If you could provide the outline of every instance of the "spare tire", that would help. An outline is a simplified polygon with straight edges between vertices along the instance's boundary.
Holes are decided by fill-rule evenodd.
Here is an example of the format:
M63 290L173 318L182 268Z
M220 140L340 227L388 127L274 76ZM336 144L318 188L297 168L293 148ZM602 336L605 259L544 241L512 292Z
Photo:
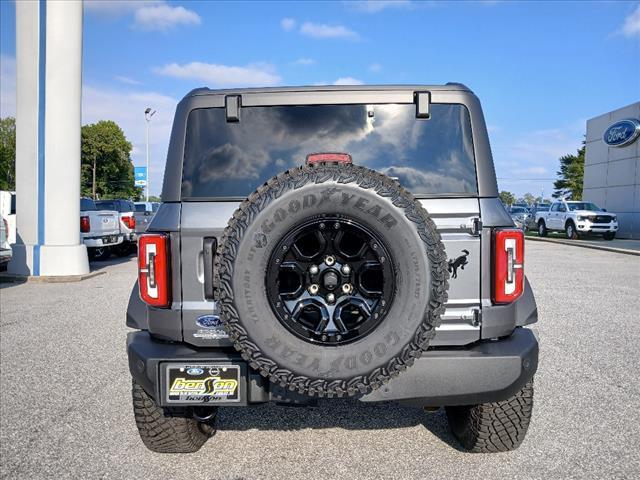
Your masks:
M407 368L425 350L439 323L447 299L448 275L444 248L434 223L419 202L396 181L372 170L349 164L312 164L282 173L261 186L242 203L231 219L219 244L214 271L222 322L236 348L251 366L273 382L300 393L327 397L362 394L377 388Z

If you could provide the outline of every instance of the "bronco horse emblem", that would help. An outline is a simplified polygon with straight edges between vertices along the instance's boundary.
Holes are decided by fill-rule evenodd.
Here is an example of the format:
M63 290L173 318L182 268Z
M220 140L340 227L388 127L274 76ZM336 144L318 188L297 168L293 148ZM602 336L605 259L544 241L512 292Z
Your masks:
M468 264L467 256L469 255L469 251L465 249L461 250L465 255L461 255L454 260L450 259L448 262L448 269L449 273L452 273L452 278L457 278L457 269L459 268L464 271L464 266Z

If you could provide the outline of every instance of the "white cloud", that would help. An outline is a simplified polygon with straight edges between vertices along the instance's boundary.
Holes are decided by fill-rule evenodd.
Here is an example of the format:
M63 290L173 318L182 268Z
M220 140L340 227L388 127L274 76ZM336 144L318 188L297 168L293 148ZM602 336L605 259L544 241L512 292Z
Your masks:
M167 31L179 25L197 25L201 24L201 18L196 12L187 9L181 6L173 6L163 4L159 5L144 6L136 10L134 14L134 26L143 30L152 30Z
M115 0L84 0L84 10L90 13L95 12L101 15L118 16L134 12L136 10L144 6L149 6L167 3L162 0L143 0L137 1Z
M290 31L295 28L295 27L297 23L295 19L291 18L283 18L281 21L281 27L286 31Z
M625 37L630 38L640 36L640 6L639 4L633 12L632 12L625 18L624 23L620 31Z
M359 1L349 2L356 10L367 13L377 13L388 8L406 8L412 6L412 2L408 0L363 0Z
M372 72L376 73L381 71L382 69L382 65L378 63L374 63L369 66L369 70Z
M156 73L177 78L194 80L206 82L208 86L225 87L254 86L272 86L281 83L281 78L277 74L274 67L269 64L252 64L245 66L231 66L198 62L192 62L190 63L181 65L176 63L168 64L162 67L154 69Z
M349 76L347 77L341 77L334 81L332 85L361 85L364 83L360 80Z
M143 85L143 82L124 76L114 76L114 79L122 83L124 83L130 85Z
M2 54L0 54L0 117L15 116L16 108L16 62L15 57Z
M309 66L315 64L316 62L314 59L310 58L298 58L294 63L293 61L294 65L307 66Z
M320 24L309 22L305 22L300 27L300 33L307 36L318 39L335 38L358 39L359 35L355 32L342 25L334 25Z
M126 1L104 0L86 0L84 4L86 11L100 16L115 17L132 14L134 18L133 27L141 30L152 31L167 31L179 25L199 25L202 21L201 17L194 11L183 7L170 5L165 0Z

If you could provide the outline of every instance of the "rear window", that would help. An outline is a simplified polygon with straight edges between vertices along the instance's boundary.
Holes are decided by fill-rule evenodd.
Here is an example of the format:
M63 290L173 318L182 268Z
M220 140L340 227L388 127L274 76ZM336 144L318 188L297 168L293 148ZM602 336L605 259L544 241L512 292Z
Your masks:
M331 105L263 107L242 107L240 123L227 123L224 108L197 109L190 113L187 126L182 185L182 198L187 199L233 197L245 197L270 178L287 169L304 164L307 154L321 152L341 152L350 154L355 164L366 166L395 178L415 195L452 194L477 194L477 188L470 120L467 108L458 104L431 104L431 119L416 119L414 104L379 104L375 105Z
M93 200L85 198L81 198L80 203L80 210L83 211L93 211L97 210L96 206Z
M117 202L113 201L99 201L95 203L98 209L105 210L119 211L117 204Z
M146 206L143 204L136 204L135 207L135 211L138 212L145 212L146 210Z
M133 212L135 209L134 203L129 201L123 200L115 200L111 201L107 200L97 201L96 204L100 209L109 210L114 210L120 212Z

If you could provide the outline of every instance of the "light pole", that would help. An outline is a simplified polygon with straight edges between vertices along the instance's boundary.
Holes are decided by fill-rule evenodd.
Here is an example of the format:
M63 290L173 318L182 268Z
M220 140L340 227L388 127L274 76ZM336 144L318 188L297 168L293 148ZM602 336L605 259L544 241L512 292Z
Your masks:
M149 175L149 125L151 118L156 112L149 107L145 108L146 132L146 201L149 202L150 173Z

